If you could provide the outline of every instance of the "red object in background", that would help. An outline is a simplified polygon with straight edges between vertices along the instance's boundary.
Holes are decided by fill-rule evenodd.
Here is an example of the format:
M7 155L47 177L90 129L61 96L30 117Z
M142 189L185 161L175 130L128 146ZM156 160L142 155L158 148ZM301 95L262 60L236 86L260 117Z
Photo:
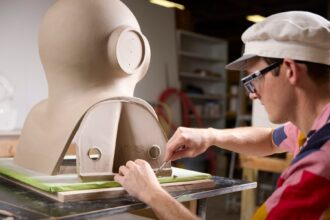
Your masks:
M160 102L166 103L167 100L172 96L178 96L179 100L180 99L182 110L182 112L183 126L187 127L191 126L189 114L189 111L190 109L195 117L198 127L204 127L204 124L199 114L196 110L193 104L185 92L179 90L175 88L168 88L170 89L166 89L160 96L158 100Z
M162 92L158 100L161 103L166 103L169 98L173 96L177 96L180 100L181 105L182 109L182 116L183 124L181 124L185 127L190 127L191 123L189 115L190 111L192 112L195 118L198 127L202 128L205 127L200 115L196 110L195 107L190 99L186 93L175 88L169 88ZM215 152L210 149L206 151L206 152L208 164L208 172L212 174L216 174L216 157ZM158 105L156 109L157 114L162 115L163 119L164 118L168 123L169 121L165 115L166 115L161 108L161 105ZM178 127L172 124L170 125L174 130Z

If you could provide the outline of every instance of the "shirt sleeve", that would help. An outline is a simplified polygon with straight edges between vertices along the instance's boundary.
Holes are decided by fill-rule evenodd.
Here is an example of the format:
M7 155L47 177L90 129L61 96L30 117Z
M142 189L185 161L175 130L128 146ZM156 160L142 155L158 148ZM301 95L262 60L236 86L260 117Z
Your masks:
M290 122L287 123L277 128L273 131L272 138L275 145L284 150L293 153L295 156L299 149L298 143L298 139L300 131L300 130Z

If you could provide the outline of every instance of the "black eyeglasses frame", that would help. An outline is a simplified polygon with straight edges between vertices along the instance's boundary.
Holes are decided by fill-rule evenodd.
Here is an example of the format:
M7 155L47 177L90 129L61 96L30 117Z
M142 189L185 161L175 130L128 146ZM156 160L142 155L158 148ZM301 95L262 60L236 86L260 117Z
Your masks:
M241 81L245 88L248 93L256 93L256 89L252 82L257 79L261 77L272 70L278 67L283 62L275 62L271 64L263 69L252 73L245 77L241 79Z

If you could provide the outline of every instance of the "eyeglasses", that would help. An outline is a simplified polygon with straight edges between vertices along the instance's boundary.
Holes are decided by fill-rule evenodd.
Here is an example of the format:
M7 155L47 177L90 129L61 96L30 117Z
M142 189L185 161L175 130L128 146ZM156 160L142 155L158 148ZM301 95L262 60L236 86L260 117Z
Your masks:
M277 67L282 63L280 62L276 62L271 64L270 65L263 69L255 72L241 79L241 81L243 84L248 93L256 93L256 89L253 83L256 79L258 79L264 75Z

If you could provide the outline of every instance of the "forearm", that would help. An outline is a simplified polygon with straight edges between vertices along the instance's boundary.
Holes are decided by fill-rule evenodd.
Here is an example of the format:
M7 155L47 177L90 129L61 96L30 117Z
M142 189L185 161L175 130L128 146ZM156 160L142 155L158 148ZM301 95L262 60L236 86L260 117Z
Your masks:
M263 156L270 155L281 151L276 147L274 145L272 141L272 129L270 128L243 127L242 128L226 129L220 129L222 130L217 129L209 128L209 133L210 145L214 145L222 148L228 150L244 154L251 154L259 156Z
M191 220L198 219L197 216L193 215L190 211L165 191L158 191L153 193L146 199L146 203L151 207L159 219L164 220L180 219L181 220Z

